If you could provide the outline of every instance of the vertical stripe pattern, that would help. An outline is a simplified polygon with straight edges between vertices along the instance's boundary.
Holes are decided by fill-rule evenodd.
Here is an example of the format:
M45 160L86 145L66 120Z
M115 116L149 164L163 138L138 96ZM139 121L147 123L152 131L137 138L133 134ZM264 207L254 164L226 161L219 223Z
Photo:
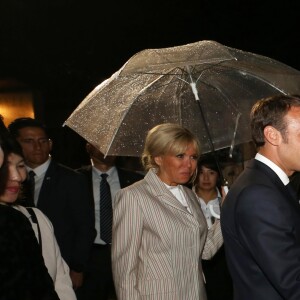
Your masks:
M165 186L150 169L144 180L118 192L114 202L114 213L112 251L113 276L119 300L137 300L141 299L154 300L206 300L201 263L201 257L205 248L205 257L215 254L222 243L222 236L219 222L212 231L207 235L207 225L200 206L195 195L191 190L184 188L184 192L191 210L190 214L185 208ZM207 236L211 240L206 243Z

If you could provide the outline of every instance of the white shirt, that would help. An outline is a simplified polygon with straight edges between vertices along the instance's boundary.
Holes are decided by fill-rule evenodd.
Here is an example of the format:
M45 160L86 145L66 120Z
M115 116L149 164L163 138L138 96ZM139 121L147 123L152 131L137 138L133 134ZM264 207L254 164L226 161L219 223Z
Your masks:
M261 154L259 153L257 153L255 157L255 159L265 164L269 167L276 173L283 183L285 185L287 185L289 182L290 181L286 173L278 166L273 162Z
M210 206L212 206L213 211L218 215L220 215L220 209L221 195L218 189L216 187L217 192L217 196L216 198L211 200L206 203L201 197L196 194L198 199L200 202L202 210L207 222L208 229L214 224L215 218L211 213Z
M51 157L49 155L49 159L46 162L34 169L30 168L31 167L26 166L27 172L31 171L32 169L36 175L34 176L35 182L34 202L35 206L37 206L37 204L40 192L45 175L51 161ZM47 178L46 179L47 181Z
M49 274L53 280L55 288L60 300L76 300L76 296L73 289L68 266L62 257L54 234L54 230L52 224L48 218L37 208L33 208L38 221L41 235L42 243L42 253L44 260L46 266ZM37 239L40 243L39 239L38 230L37 224L33 222L30 214L25 208L21 206L13 205L12 207L20 211L27 217L31 224Z
M107 180L110 186L111 194L112 199L114 199L115 195L121 188L119 180L118 173L116 167L114 167L110 168L107 172L102 172L93 166L92 165L92 170L93 192L94 197L95 219L95 225L97 233L97 235L94 241L94 243L99 244L107 244L101 239L100 234L100 200L101 202L100 195L100 190L101 174L106 173L104 174L108 174Z
M184 197L184 192L182 190L182 186L180 185L174 186L170 186L164 183L165 185L181 204L191 213L191 211L186 200L185 195Z

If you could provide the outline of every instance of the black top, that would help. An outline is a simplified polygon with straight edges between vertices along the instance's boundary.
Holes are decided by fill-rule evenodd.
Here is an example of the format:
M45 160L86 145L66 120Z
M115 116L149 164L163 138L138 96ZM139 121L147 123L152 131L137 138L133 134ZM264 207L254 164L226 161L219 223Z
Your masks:
M59 300L54 288L53 282L44 263L41 251L31 225L27 218L20 212L9 206L0 205L0 294L0 300Z

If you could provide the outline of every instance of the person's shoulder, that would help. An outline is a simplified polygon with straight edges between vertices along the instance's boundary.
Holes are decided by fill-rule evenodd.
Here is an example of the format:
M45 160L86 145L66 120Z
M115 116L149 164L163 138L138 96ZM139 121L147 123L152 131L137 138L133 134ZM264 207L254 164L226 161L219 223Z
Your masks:
M52 159L51 163L55 168L60 169L67 172L76 172L75 170L61 163L57 162L53 160Z
M38 208L34 207L31 207L31 208L37 217L38 218L44 219L48 221L46 222L50 222L50 221L46 215Z
M144 178L144 175L135 171L127 170L128 169L117 168L119 176L121 177L121 176L125 178L130 178L136 181L138 181Z
M16 209L10 206L6 205L1 205L0 203L0 225L1 223L5 224L5 222L9 221L9 223L19 223L26 222L26 218L23 213Z
M141 180L121 189L116 193L113 206L115 207L120 204L132 206L143 202L143 200L147 194L146 184L145 180Z
M132 184L120 189L117 193L126 194L137 193L144 189L145 187L146 182L145 182L142 177L141 180L139 180L133 183Z
M53 161L51 162L52 166L56 172L61 174L65 176L72 177L77 177L84 178L83 174L77 170L73 169L72 168L60 163Z
M86 165L84 166L83 166L79 168L75 169L75 171L80 173L82 174L86 174L91 172L92 170L92 165Z

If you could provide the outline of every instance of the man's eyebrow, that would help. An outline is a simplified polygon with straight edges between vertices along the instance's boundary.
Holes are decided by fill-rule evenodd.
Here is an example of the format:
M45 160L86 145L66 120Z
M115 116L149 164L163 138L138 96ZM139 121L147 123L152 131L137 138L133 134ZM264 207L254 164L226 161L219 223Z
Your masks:
M49 140L49 138L45 137L34 138L32 137L28 137L24 138L20 138L23 140Z

